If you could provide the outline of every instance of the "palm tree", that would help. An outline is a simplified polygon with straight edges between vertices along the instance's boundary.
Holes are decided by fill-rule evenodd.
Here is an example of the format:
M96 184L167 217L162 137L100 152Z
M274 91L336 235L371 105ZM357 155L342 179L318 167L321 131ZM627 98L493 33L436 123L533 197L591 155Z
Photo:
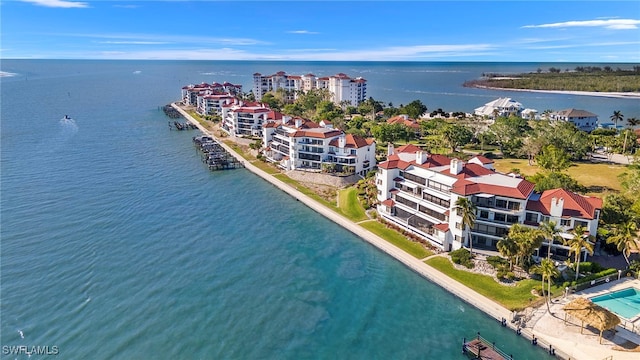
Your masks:
M630 264L629 259L629 255L633 252L640 251L640 246L638 242L638 230L635 222L631 220L619 226L614 229L614 235L608 238L606 242L611 244L615 244L620 252L621 251L628 265Z
M573 238L566 242L570 248L569 253L574 253L575 255L576 271L575 280L577 280L579 276L579 268L581 257L583 247L591 256L593 254L594 246L590 241L594 237L590 235L586 236L584 235L585 227L577 225L572 232Z
M514 264L514 258L517 262L517 256L518 258L520 248L517 241L513 237L507 236L497 242L497 248L501 255L509 259L509 270L512 271Z
M462 218L461 225L462 223L463 232L466 231L466 240L468 240L470 251L473 254L472 240L470 236L470 232L474 225L476 220L476 213L477 207L470 200L464 197L459 197L455 203L456 207L456 211Z
M552 221L546 221L539 224L539 229L544 237L548 243L548 252L547 259L550 259L551 251L552 246L554 241L558 241L562 242L563 240L560 234L560 230L556 226L556 222Z
M632 128L638 125L640 125L640 119L638 119L634 117L627 119L627 125Z
M624 115L622 115L621 111L617 110L613 112L613 113L610 117L611 120L614 121L616 129L617 129L618 121L620 121L624 119Z
M550 307L549 303L551 298L551 280L559 275L559 272L556 268L553 262L549 259L543 259L540 265L537 265L534 270L534 272L541 275L541 279L543 292L544 297L544 292L545 278L547 281L547 288L548 300L545 296L545 301L546 303L548 312L550 312Z

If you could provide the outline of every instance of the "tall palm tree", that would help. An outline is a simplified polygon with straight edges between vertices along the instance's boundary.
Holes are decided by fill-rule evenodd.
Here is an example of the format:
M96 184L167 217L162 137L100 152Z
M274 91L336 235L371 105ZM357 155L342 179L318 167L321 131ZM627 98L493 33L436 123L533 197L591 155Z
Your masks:
M579 267L583 248L591 255L593 254L594 244L590 241L594 238L591 235L587 236L584 235L585 229L583 226L576 226L572 232L573 238L568 240L566 243L569 247L569 253L575 254L576 271L575 280L577 280L579 276Z
M560 234L560 229L556 227L556 222L552 221L546 221L539 224L539 229L544 236L548 243L548 250L547 259L550 259L551 251L552 246L554 241L558 241L562 242L563 240Z
M629 259L629 255L633 252L640 251L640 247L638 237L638 229L635 222L631 220L619 226L614 229L614 235L608 238L606 242L611 244L615 244L620 252L621 251L628 265L630 264Z
M543 292L544 297L544 290L545 280L547 280L547 292L548 298L545 296L545 300L547 307L548 312L550 312L550 305L549 305L551 297L551 280L559 275L559 272L556 268L553 262L549 259L543 259L540 265L538 265L534 268L534 272L541 275L541 279Z
M473 254L472 240L470 232L474 225L476 220L476 213L477 207L470 200L464 197L459 197L455 204L457 214L462 217L461 223L462 225L463 231L466 231L466 240L468 240L470 251Z
M613 113L610 117L611 120L614 121L616 129L617 130L618 121L620 121L624 119L624 115L618 110L617 110L613 112Z
M514 259L517 261L518 256L520 248L518 242L513 237L507 236L497 242L497 248L501 255L506 256L509 260L509 270L512 271L514 266Z
M640 119L634 118L636 117L632 117L627 119L627 125L632 128L638 125L640 125Z

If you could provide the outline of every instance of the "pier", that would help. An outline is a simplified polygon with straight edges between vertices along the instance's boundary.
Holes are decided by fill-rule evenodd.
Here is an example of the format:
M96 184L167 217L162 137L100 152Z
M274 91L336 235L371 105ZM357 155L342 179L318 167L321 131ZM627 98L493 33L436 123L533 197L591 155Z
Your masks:
M508 355L496 347L495 344L480 336L480 333L477 333L476 337L468 341L463 337L462 353L469 355L472 359L493 360L513 360L512 355Z
M210 170L224 170L240 168L244 168L244 163L240 161L229 153L223 146L210 136L202 135L193 138L194 143L200 152L202 152L202 161L208 166Z

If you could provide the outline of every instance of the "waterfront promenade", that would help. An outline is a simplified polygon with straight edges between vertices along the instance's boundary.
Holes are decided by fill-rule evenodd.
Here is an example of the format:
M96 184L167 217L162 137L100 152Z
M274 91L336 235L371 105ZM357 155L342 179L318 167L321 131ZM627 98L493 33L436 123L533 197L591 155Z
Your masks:
M487 314L496 320L496 326L500 326L501 319L507 319L506 326L516 331L515 326L509 322L512 315L511 311L490 299L483 296L426 264L421 260L412 256L376 235L331 210L277 178L255 166L235 152L184 110L175 103L171 105L178 110L186 119L194 124L204 133L219 141L226 150L244 164L246 169L257 175L325 217L346 229L382 251L388 254L412 270ZM535 336L539 340L538 345L546 349L551 345L555 350L556 356L566 359L586 359L601 360L613 355L615 360L637 359L638 353L631 353L611 350L613 343L597 346L576 347L576 344L562 339L556 332L546 334L554 329L541 325L538 329L532 329L528 327L521 330L522 336L531 339ZM468 331L474 332L475 328Z

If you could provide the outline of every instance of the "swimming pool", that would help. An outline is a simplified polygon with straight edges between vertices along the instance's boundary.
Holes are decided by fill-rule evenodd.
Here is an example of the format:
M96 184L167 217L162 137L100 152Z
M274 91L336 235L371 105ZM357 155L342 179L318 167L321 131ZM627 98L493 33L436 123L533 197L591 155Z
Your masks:
M607 294L598 296L591 298L592 302L605 308L617 314L618 315L627 319L632 319L640 314L640 290L633 287L631 287Z

